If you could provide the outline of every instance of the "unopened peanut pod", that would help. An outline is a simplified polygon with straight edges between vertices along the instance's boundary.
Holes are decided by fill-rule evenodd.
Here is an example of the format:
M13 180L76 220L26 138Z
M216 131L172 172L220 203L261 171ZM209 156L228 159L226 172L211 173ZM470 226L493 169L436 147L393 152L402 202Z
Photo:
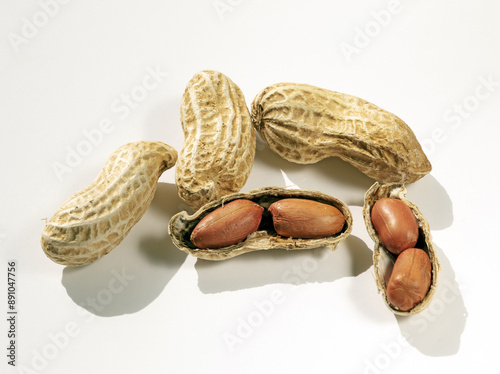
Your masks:
M255 154L256 140L256 135L243 93L235 83L222 73L215 71L207 70L196 73L188 83L182 98L180 114L181 123L184 135L184 142L176 167L176 184L179 197L188 205L195 210L207 203L218 199L227 194L239 192L246 182L251 171Z
M349 163L374 180L386 183L412 183L429 173L432 167L414 133L404 121L392 113L358 97L305 84L289 83L278 83L265 88L252 101L251 112L255 128L270 149L288 161L301 164L312 164L329 157L337 157Z
M348 206L339 199L317 191L294 189L287 189L276 187L264 187L245 193L236 193L227 195L220 199L206 204L190 216L185 210L172 217L169 223L169 234L174 244L181 250L196 257L207 260L225 260L249 252L261 250L283 249L290 250L300 250L311 249L325 246L335 250L340 242L350 235L352 228L352 216ZM287 198L296 198L307 199L326 204L336 207L343 215L345 219L344 227L337 234L325 237L312 239L290 238L278 235L273 225L271 214L268 209L272 203ZM205 249L197 248L190 239L191 233L200 221L209 214L222 206L238 199L250 200L264 208L261 221L257 230L249 235L240 243L217 249L209 248Z
M406 199L406 189L404 185L395 183L387 184L382 184L376 181L365 194L363 210L363 216L367 230L374 243L373 260L376 284L388 308L394 313L398 315L413 315L419 313L429 305L436 290L438 282L438 274L440 270L440 265L435 251L433 246L429 224L416 205ZM431 265L431 280L429 289L424 299L408 311L401 310L391 304L387 296L387 285L397 256L386 249L375 229L371 217L371 212L374 205L378 200L383 198L393 198L398 199L405 203L411 210L417 219L419 235L415 247L423 250L428 254Z
M47 222L42 232L41 245L46 255L54 262L68 266L79 266L89 264L106 255L124 239L132 228L144 215L154 196L159 179L163 172L173 167L177 159L177 151L165 143L153 141L139 141L126 144L114 151L108 159L94 182L65 201Z

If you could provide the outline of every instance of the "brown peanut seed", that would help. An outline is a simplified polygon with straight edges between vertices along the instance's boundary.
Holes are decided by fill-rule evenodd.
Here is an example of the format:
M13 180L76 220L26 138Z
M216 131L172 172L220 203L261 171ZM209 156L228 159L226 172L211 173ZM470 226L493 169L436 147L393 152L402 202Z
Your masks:
M334 206L307 199L288 198L280 200L270 205L269 210L273 219L274 228L279 235L287 237L310 239L313 238L319 238L334 235L341 231L345 223L345 219L342 213Z
M217 249L236 244L242 241L249 235L257 230L261 221L264 208L257 204L249 200L243 199L238 199L222 206L213 211L203 218L196 226L192 232L190 238L192 243L197 247L202 249L211 248Z
M397 258L391 276L387 285L387 298L392 305L403 311L408 311L422 301L427 294L431 283L431 263L429 257L426 252L421 249L415 248L411 248L404 250Z
M381 198L374 205L371 212L371 219L376 232L379 236L380 240L389 251L395 254L399 254L404 250L415 246L417 242L419 233L418 230L418 223L412 211L405 203L398 199L392 198Z

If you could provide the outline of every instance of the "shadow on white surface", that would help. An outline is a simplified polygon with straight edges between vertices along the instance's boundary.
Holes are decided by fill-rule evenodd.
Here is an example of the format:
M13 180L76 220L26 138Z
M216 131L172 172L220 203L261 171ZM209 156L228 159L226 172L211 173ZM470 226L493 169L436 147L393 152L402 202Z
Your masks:
M375 181L364 174L353 166L337 157L333 157L322 160L314 164L303 165L290 162L275 153L258 137L256 154L253 169L245 189L252 189L265 186L284 186L282 171L292 183L301 189L318 190L339 198L349 206L363 206L365 193L372 186ZM406 186L408 199L417 204L429 223L432 230L441 230L451 226L453 219L453 209L452 202L446 190L432 174L428 174L416 182Z
M355 205L362 206L365 192L375 181L368 177L353 166L337 157L333 157L325 159L313 164L297 164L286 160L274 152L258 137L257 146L253 169L245 188L252 189L267 186L283 186L284 182L280 170L282 170L291 181L297 186L302 189L317 190L327 193L340 199L348 205Z
M434 244L434 247L441 265L441 269L438 280L438 287L431 303L425 310L420 313L413 316L396 316L401 332L406 338L408 342L422 353L428 356L448 356L453 355L459 352L461 336L465 328L466 322L468 315L460 289L460 287L455 278L455 274L451 265L443 250Z
M449 195L445 189L433 175L429 174L418 181L407 186L407 198L412 202L416 203L430 225L431 230L441 230L450 227L453 222L453 205Z
M372 264L372 252L361 239L351 235L334 251L325 247L307 250L293 251L282 250L260 251L248 253L223 261L210 261L198 259L195 265L198 275L198 285L201 292L208 294L245 289L273 284L297 284L331 282L344 277L354 277L367 270Z
M180 199L176 198L175 186L171 184L160 183L150 208L169 216L162 220L161 224L164 228L162 236L142 236L135 226L120 245L105 256L89 265L75 268L67 267L63 270L62 283L71 299L78 305L92 313L101 316L113 316L137 312L148 305L159 296L167 284L175 275L184 262L187 255L175 247L167 233L168 218L179 209Z

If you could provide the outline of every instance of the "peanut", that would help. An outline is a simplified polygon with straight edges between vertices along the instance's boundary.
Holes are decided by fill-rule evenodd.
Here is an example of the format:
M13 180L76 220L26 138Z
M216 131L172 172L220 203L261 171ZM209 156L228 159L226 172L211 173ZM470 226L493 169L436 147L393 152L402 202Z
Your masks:
M196 246L203 249L210 248L220 248L236 244L241 242L249 235L257 230L261 221L264 208L257 204L249 200L243 199L239 199L233 201L218 208L207 215L197 224L191 234L191 242Z
M395 254L399 254L404 250L415 246L417 242L419 234L418 229L418 223L412 211L405 203L398 199L392 198L381 198L375 203L371 211L371 219L374 227L381 241L389 251Z
M429 224L417 206L405 198L406 190L405 185L396 183L386 184L375 182L365 194L363 210L363 216L368 233L374 242L373 261L376 284L383 297L385 303L392 312L399 315L414 315L425 309L431 302L436 290L440 266L433 244ZM387 245L382 242L384 232L398 231L403 227L412 227L414 231L413 219L417 221L418 230L416 243L414 247L406 248L398 254L390 252ZM377 211L376 205L381 203L382 208L389 210L389 214L373 219ZM403 226L400 222L389 222L399 217L403 217ZM377 221L382 222L382 230L374 228ZM393 209L393 203L397 203L397 208ZM407 212L400 215L402 210ZM408 214L407 207L412 214ZM400 207L406 204L406 208ZM430 264L421 265L426 262ZM412 255L416 250L417 254Z
M252 105L252 115L254 126L272 150L288 161L303 164L315 163L325 158L334 156L350 163L368 176L378 181L386 183L390 182L407 183L414 182L430 172L431 165L415 135L408 125L395 115L357 97L304 84L280 83L265 88L254 99Z
M215 71L200 71L188 83L182 98L181 109L181 123L185 138L176 168L176 183L179 196L190 208L197 209L209 202L218 199L227 194L238 192L245 184L250 173L255 153L256 136L244 96L239 87L223 74Z
M174 166L177 158L177 151L170 146L160 142L141 141L123 145L112 153L95 181L86 188L77 193L64 203L48 221L42 233L41 246L48 257L56 263L69 266L76 266L88 264L105 255L119 244L144 214L154 195L160 175L166 170Z
M343 214L334 206L307 199L288 198L280 200L270 205L269 210L272 216L274 228L279 235L287 237L300 238L306 238L304 239L325 237L337 234L343 228L345 221Z
M352 215L347 205L338 199L317 191L271 187L264 187L244 193L233 193L206 204L190 216L185 210L178 213L172 217L169 223L169 234L175 246L186 253L202 259L211 260L225 260L248 252L277 249L300 250L327 246L334 250L352 232ZM315 238L292 238L279 235L275 229L270 210L273 203L282 200L292 198L321 203L338 209L345 222L338 233L331 235L329 231L323 236ZM218 215L209 226L201 230L212 243L206 248L200 248L196 246L204 247L206 243L199 243L198 233L194 232L204 219L214 214ZM226 210L234 202L243 200L251 200L245 204L242 209L229 216L217 213L221 207ZM232 231L238 232L243 240L236 244L232 241L225 243L221 242L227 236L233 236ZM248 215L251 222L247 225L244 221ZM259 226L256 220L262 216ZM326 221L320 218L321 226ZM308 209L309 214L315 209ZM213 247L223 245L220 249ZM257 208L251 204L258 204Z
M414 248L410 248L403 251L396 259L392 273L387 286L387 297L390 303L397 308L403 311L409 311L422 301L427 294L431 283L431 263L428 255L422 249Z

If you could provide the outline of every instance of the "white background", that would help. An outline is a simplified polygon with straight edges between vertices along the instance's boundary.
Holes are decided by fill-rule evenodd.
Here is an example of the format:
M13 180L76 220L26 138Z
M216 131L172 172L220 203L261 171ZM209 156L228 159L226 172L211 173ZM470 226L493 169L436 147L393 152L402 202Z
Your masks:
M1 178L0 261L0 365L2 373L350 373L495 372L498 365L498 239L498 141L500 134L500 7L496 1L277 1L223 0L171 1L149 0L38 1L2 1L0 8L0 172ZM179 117L180 100L187 82L197 71L214 68L230 77L244 92L248 105L262 88L281 81L306 83L362 97L401 117L413 129L433 165L432 173L408 187L408 199L417 204L428 220L442 268L438 290L429 309L413 317L396 317L385 307L373 280L372 245L362 221L363 194L374 182L348 164L332 158L307 167L292 164L275 155L259 140L252 173L243 191L265 186L289 186L320 190L344 200L350 207L355 221L352 235L333 252L325 248L294 253L281 251L250 253L220 263L198 260L173 247L166 229L171 215L186 208L176 194L173 168L162 175L156 196L144 217L111 254L86 267L68 268L49 261L38 244L44 223L63 201L92 182L110 154L125 142L158 139L181 150L183 139ZM17 262L16 369L7 364L7 263L10 259Z

